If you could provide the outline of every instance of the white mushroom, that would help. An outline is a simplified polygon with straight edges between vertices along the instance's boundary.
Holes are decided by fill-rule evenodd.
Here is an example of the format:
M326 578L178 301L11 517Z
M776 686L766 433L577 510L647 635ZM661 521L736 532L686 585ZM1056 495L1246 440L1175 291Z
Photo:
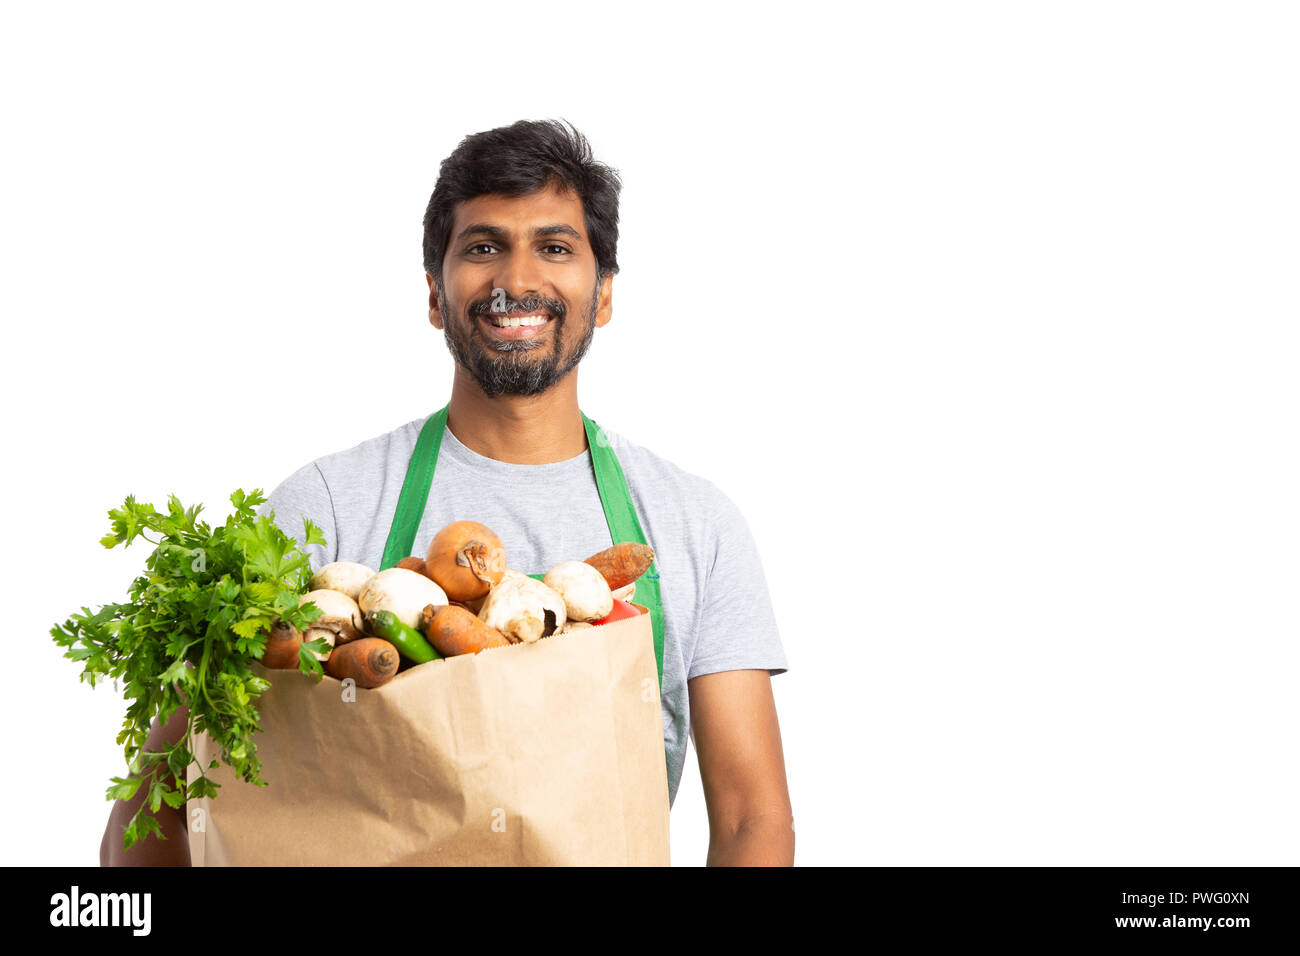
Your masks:
M367 581L360 594L358 602L362 613L366 615L379 610L390 610L400 621L418 630L423 609L430 604L440 607L449 605L448 599L443 589L427 576L406 568L394 567L377 573Z
M354 562L339 561L325 565L312 576L311 583L312 590L327 589L338 591L345 594L355 602L367 580L375 573L372 569L362 564Z
M564 628L566 621L566 609L564 600L556 591L542 582L516 571L507 569L500 582L491 589L478 615L481 620L500 631L514 643L531 643Z
M341 592L329 589L319 589L308 592L301 598L299 604L313 603L321 610L321 614L316 620L309 623L302 633L302 640L306 642L321 639L326 640L331 648L362 636L363 621L360 609L354 600ZM317 652L318 659L324 660L329 655Z
M562 596L568 618L587 622L597 620L609 614L613 605L613 596L604 576L595 567L580 561L567 561L556 565L545 575L543 582Z

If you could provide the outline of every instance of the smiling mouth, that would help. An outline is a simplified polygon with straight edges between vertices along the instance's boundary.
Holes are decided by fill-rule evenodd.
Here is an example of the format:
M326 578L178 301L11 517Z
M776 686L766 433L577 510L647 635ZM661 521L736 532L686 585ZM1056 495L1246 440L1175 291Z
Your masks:
M525 313L487 313L479 315L481 333L491 345L499 350L532 349L541 346L557 320L547 311L535 312Z
M481 317L490 324L498 328L538 327L546 324L552 318L548 312L530 312L528 313L484 313Z

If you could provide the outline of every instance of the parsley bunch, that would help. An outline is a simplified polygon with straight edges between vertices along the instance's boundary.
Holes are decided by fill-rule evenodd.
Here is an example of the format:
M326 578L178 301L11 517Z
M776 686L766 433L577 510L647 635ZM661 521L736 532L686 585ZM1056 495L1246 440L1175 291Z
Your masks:
M129 775L113 778L106 799L131 800L147 782L148 796L123 831L125 849L151 834L165 838L155 815L164 803L177 809L188 799L216 796L218 787L205 773L220 764L214 759L187 788L185 782L188 765L197 761L190 746L196 730L206 731L221 749L221 757L245 781L264 787L254 734L260 730L256 699L271 685L250 670L250 661L261 658L269 635L278 618L301 630L322 613L314 604L298 605L310 585L309 557L269 519L253 510L267 500L258 488L246 496L241 488L230 496L236 512L215 529L196 519L203 505L185 508L173 494L165 514L129 495L121 508L109 511L113 531L100 540L105 547L128 546L139 536L155 546L143 573L131 584L128 603L106 605L93 614L87 607L50 631L56 643L66 648L65 657L85 663L81 678L94 686L97 678L122 679L130 705L117 743L124 744ZM154 718L165 724L182 705L189 709L185 736L160 751L143 750ZM316 653L330 650L326 641L302 642L298 670L319 680L323 672ZM305 543L326 544L321 529L304 518ZM164 764L180 788L172 787L158 770Z

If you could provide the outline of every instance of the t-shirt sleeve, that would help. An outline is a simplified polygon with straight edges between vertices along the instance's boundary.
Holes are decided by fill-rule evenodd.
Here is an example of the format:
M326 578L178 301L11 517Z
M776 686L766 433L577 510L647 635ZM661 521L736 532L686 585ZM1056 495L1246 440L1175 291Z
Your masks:
M315 571L336 560L337 551L336 522L331 496L323 475L316 463L311 463L294 472L270 493L267 501L257 508L259 515L267 516L272 514L277 527L296 542L308 555L311 568ZM304 547L305 534L304 517L320 528L326 540L325 547L315 544Z
M767 669L772 676L787 671L787 664L758 551L747 522L736 505L722 492L715 489L715 502L711 508L716 518L712 535L712 561L706 578L700 615L697 622L693 656L688 668L687 679L715 672L746 669Z

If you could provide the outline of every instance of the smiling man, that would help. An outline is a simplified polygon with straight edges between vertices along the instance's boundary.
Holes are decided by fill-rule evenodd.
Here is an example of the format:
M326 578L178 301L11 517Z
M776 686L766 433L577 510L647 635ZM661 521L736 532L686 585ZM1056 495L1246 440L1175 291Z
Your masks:
M577 393L578 368L598 329L611 321L618 232L619 176L594 159L578 131L558 122L521 122L467 137L443 163L424 219L424 255L430 322L442 334L456 366L429 495L414 538L417 556L442 526L469 517L494 529L506 545L512 567L532 573L606 549L612 542ZM786 662L755 545L743 515L721 490L605 427L601 429L626 478L626 492L655 557L662 617L661 706L670 803L675 800L689 737L696 746L709 819L708 864L790 865L794 854L793 822L770 676L786 671ZM338 559L381 567L408 465L429 412L392 431L305 465L275 489L262 509L289 533L307 517L322 528L328 545L307 547L314 569ZM145 841L144 852L158 852L158 841ZM135 808L122 804L123 822Z
M457 376L467 375L484 397L537 395L550 389L575 369L589 347L596 327L609 321L609 282L595 276L590 242L582 229L582 203L575 195L551 182L534 195L524 197L484 196L465 201L453 219L455 254L452 262L444 266L457 290L469 297L480 294L463 310L467 321L447 323L446 280L440 274L425 273L431 290L430 317L435 327L445 331L447 346L458 366ZM531 264L519 263L505 268L519 270L515 276L502 276L502 251L521 244L536 251L546 276L548 295L529 288L517 299L509 298L508 286L527 287ZM436 258L442 250L426 232L426 246ZM573 302L574 314L569 317L569 303ZM442 218L440 209L430 214Z

